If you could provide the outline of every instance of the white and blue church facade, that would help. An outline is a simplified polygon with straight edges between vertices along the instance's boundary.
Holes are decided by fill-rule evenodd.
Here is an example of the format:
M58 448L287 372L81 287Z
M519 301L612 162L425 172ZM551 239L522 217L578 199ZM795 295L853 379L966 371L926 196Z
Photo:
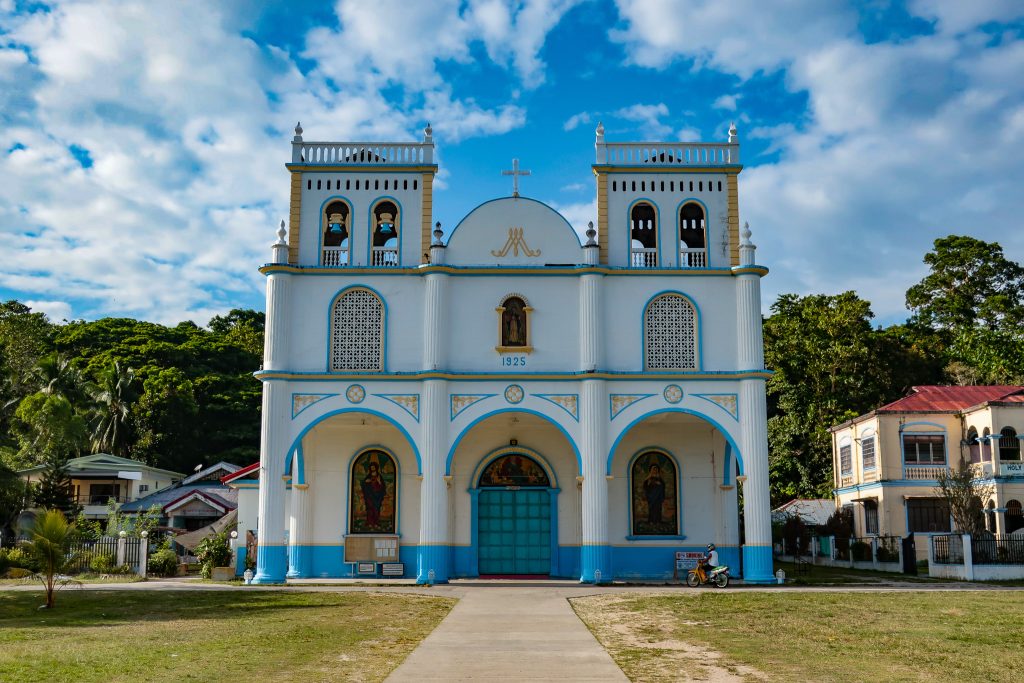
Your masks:
M263 369L262 440L259 471L257 583L281 583L289 578L351 577L378 558L423 583L482 576L573 578L587 582L672 578L676 551L698 551L714 541L724 562L749 582L773 581L760 282L768 269L756 264L749 230L740 231L737 182L741 168L735 127L725 143L611 143L599 125L596 136L597 215L583 239L552 207L518 194L482 203L446 233L433 217L434 144L429 126L417 143L307 142L298 126L292 143L290 217L261 272L267 277L267 328Z

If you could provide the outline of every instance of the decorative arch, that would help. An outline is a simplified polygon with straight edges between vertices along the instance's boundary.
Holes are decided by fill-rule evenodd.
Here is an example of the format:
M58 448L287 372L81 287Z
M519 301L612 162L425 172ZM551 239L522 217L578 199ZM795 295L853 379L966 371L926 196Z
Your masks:
M982 436L980 437L981 445L982 460L988 462L992 460L993 451L992 446L992 436L991 431L987 426L983 430Z
M352 371L363 372L382 372L385 368L385 351L386 307L383 299L374 289L364 286L353 286L339 292L332 301L329 318L328 372Z
M742 453L733 437L720 423L704 414L691 409L679 407L667 407L650 411L636 418L618 433L608 453L606 464L606 475L611 476L615 453L620 443L633 427L651 417L665 413L682 413L692 415L706 422L716 428L727 442L727 448L736 459L736 463L740 476L745 475L745 470Z
M699 310L693 300L681 292L667 291L654 295L645 305L643 315L643 366L645 370L700 370Z
M536 487L551 488L551 483L546 470L539 462L525 453L512 451L501 455L491 460L489 464L484 467L475 482L477 488L516 487Z
M503 457L510 455L524 455L537 463L544 473L548 481L545 485L555 489L559 488L556 473L545 457L535 450L521 445L514 446L504 446L491 451L482 458L474 470L470 479L471 487L479 487L479 483L483 474L486 469Z
M451 466L456 452L463 438L479 423L493 416L506 413L520 413L534 415L550 423L560 431L573 449L577 464L577 475L582 475L582 461L580 452L575 440L564 426L552 417L541 412L524 408L516 407L499 409L486 413L474 419L464 428L460 432L454 441L446 457L445 470L445 476L451 476Z
M360 449L350 461L348 472L348 534L396 534L398 530L398 515L400 471L397 458L386 448L374 445Z
M637 451L630 459L627 465L627 474L630 505L630 535L637 537L660 537L680 535L681 513L679 475L680 469L676 460L667 450L657 447L649 447Z
M971 425L968 430L965 441L968 449L970 462L975 463L981 462L981 450L977 428Z
M351 226L353 211L351 202L347 198L340 196L333 196L323 202L320 213L321 231L321 242L320 265L330 267L334 267L350 265L351 247Z
M370 212L370 237L368 241L369 252L367 261L369 265L381 267L396 267L400 265L401 225L402 219L400 202L392 196L378 197L371 205Z
M708 249L707 239L706 210L703 205L695 200L685 200L678 210L679 268L702 268L708 265L707 253Z
M516 352L521 353L530 353L533 349L531 339L531 315L534 309L530 305L528 300L524 295L517 293L510 293L503 297L499 305L495 308L498 320L498 336L496 350L500 353Z
M359 407L334 409L318 417L305 426L295 438L285 453L285 473L305 483L304 466L303 460L299 458L297 464L301 468L299 472L293 474L291 469L292 455L296 450L301 448L303 439L308 432L322 422L336 415L348 413L361 413L375 416L384 420L396 428L405 438L413 453L416 463L417 475L422 475L422 467L421 456L415 441L407 429L400 423L390 416L377 410Z
M659 232L660 222L657 204L651 200L645 198L634 201L629 207L628 212L630 244L630 251L629 266L635 268L656 268L659 264Z
M1021 459L1021 444L1016 431L1014 428L1007 426L1002 429L1000 433L999 446L999 456L1000 460L1016 461Z

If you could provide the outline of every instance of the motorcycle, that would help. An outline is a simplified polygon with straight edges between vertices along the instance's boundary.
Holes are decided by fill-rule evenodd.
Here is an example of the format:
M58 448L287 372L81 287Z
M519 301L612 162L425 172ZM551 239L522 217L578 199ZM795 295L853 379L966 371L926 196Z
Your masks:
M702 565L698 564L696 568L688 570L686 581L688 586L693 587L709 583L719 588L724 588L728 586L730 578L729 573L729 567L724 565L716 567L707 573Z

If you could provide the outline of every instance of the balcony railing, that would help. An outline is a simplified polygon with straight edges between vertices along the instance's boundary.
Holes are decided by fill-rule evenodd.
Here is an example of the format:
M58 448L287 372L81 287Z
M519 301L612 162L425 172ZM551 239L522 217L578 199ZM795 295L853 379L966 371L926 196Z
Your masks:
M349 251L348 247L331 247L323 246L322 265L328 267L334 267L347 266L349 263Z
M631 266L634 268L653 268L657 267L657 248L641 248L635 247L631 249Z
M433 164L433 143L403 143L405 144L370 142L312 142L294 141L293 146L292 162L308 165L327 165L331 166L346 165L408 165Z
M679 268L702 268L707 266L707 257L706 250L701 248L681 248L679 256Z
M698 166L739 165L739 144L719 143L670 143L640 142L638 143L610 143L598 144L596 163L601 164L668 166Z
M372 258L371 265L377 267L397 267L399 264L398 249L394 247L372 247Z
M942 472L949 473L951 469L946 466L925 466L906 464L904 467L904 477L908 480L936 480Z
M78 504L94 506L99 505L106 505L111 499L120 504L130 502L134 500L131 496L124 494L115 495L109 494L79 494L73 497Z

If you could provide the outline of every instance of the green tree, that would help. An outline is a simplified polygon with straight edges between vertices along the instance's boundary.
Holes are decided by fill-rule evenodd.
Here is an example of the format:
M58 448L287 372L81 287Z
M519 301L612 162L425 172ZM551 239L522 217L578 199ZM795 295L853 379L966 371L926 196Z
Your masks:
M144 391L137 403L136 415L139 437L136 447L140 455L150 464L176 471L187 471L195 460L196 446L200 441L195 418L199 412L194 393L193 383L179 369L167 369L150 376L144 383Z
M906 306L913 312L912 321L939 330L950 332L980 327L990 330L999 330L1005 325L1019 326L1024 323L1024 267L1004 257L1002 246L997 243L989 243L967 236L952 235L934 240L934 250L925 255L924 261L930 268L929 274L919 283L911 287L906 294Z
M33 495L35 505L42 508L58 510L70 517L77 515L79 508L73 494L72 484L68 470L68 460L66 456L59 454L48 454L44 463L44 469Z
M993 490L993 486L976 479L973 471L969 464L961 460L957 469L941 470L937 479L938 485L935 490L936 495L946 501L956 530L964 533L977 534L985 530L983 499L991 497Z
M86 442L87 430L85 419L77 414L70 402L63 395L38 392L27 397L21 401L15 413L19 446L18 456L19 467L27 467L41 464L52 456L65 460L78 455Z
M93 408L91 418L92 424L91 445L94 452L106 452L128 458L133 444L133 424L131 407L137 397L134 386L135 380L134 371L115 360L110 366L101 372L92 392Z
M11 469L0 463L0 536L4 537L13 536L15 531L15 524L22 511L27 507L29 500L27 483Z
M35 558L40 567L39 578L46 591L46 608L53 608L55 604L55 593L70 582L59 578L70 564L73 558L71 551L76 536L74 527L68 522L64 514L56 510L45 510L38 515L29 531L29 539L24 548Z
M265 313L247 309L232 309L226 316L216 316L210 320L209 327L212 332L232 344L244 350L258 358L263 355L263 349L265 325Z

